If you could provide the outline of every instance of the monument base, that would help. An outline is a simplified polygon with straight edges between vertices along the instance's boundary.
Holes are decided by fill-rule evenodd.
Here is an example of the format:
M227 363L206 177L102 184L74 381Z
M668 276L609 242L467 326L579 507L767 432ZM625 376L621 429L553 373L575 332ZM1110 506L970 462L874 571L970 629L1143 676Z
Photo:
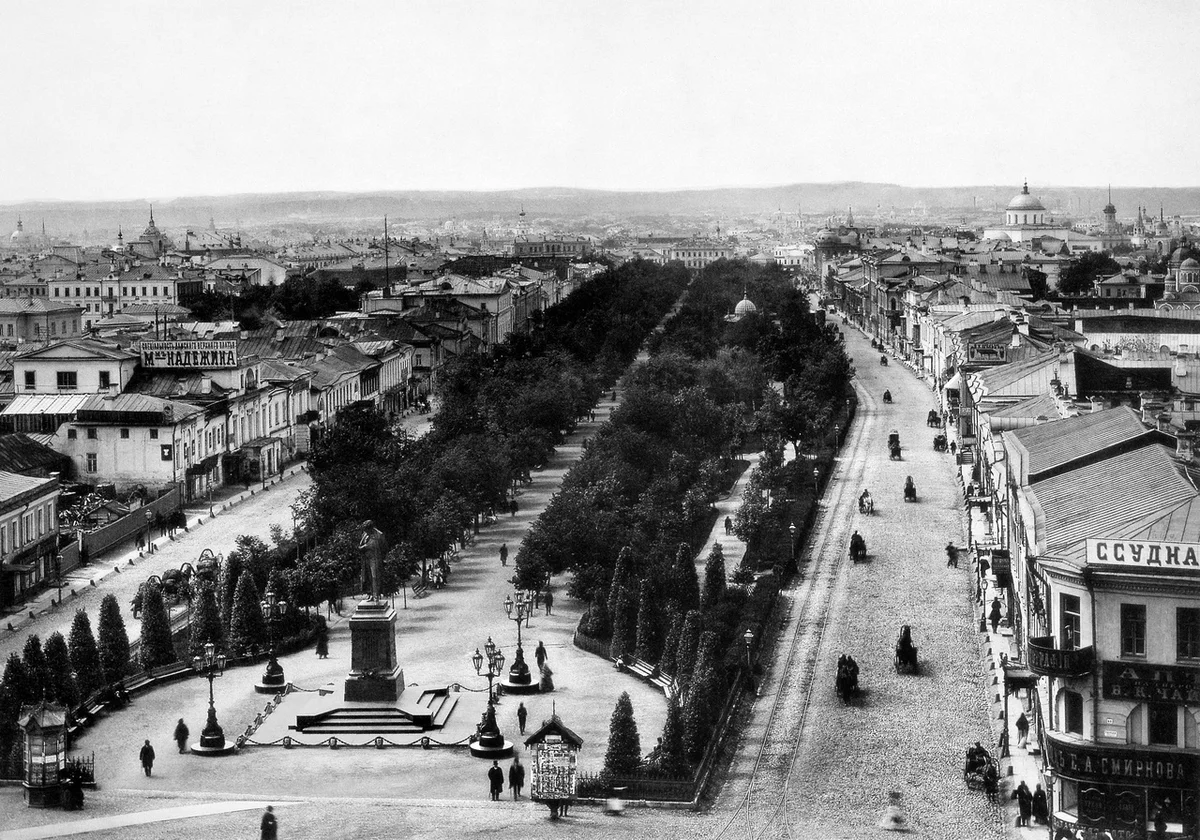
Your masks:
M394 704L404 689L403 673L397 662L395 634L396 612L385 602L368 599L359 603L349 621L351 637L351 670L345 682L344 701Z
M345 682L344 700L350 702L395 703L404 691L404 674L398 665L390 671L382 673L352 671Z

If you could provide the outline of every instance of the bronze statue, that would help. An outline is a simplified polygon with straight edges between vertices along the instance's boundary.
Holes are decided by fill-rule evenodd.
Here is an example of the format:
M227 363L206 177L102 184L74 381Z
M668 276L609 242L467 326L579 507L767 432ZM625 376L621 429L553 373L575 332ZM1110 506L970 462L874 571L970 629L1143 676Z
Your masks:
M367 520L363 525L363 532L358 548L362 554L362 560L360 572L359 590L367 594L371 600L379 600L381 595L381 570L383 558L386 552L386 538L373 524L373 520ZM368 575L370 580L370 585L368 588Z

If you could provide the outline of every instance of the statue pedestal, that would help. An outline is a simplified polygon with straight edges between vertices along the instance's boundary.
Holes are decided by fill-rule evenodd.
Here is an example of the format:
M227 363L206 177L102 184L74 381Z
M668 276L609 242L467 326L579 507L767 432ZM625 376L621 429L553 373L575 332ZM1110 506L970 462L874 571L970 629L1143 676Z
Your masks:
M393 703L398 699L404 688L403 672L397 664L395 627L397 619L395 611L384 601L365 600L359 603L349 621L351 636L351 671L345 682L345 701Z

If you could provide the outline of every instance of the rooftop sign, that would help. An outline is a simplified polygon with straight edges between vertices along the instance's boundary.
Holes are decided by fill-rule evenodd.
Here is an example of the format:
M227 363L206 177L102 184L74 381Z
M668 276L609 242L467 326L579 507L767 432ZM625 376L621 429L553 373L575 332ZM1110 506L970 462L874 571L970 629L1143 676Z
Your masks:
M1200 567L1200 544L1088 538L1086 542L1086 563L1098 565L1138 567Z
M238 368L237 340L190 340L188 341L141 341L141 363L143 367L154 369L182 368L217 369Z

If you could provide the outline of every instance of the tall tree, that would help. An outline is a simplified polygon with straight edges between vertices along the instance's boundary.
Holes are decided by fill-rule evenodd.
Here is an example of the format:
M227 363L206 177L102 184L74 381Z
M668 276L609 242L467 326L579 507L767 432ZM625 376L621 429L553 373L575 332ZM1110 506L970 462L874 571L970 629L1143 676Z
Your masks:
M672 693L668 698L667 712L664 724L661 744L659 770L666 776L680 777L686 775L690 769L684 735L682 712L677 693Z
M69 634L68 646L71 663L81 699L85 699L105 685L104 673L102 668L98 649L88 613L82 609L78 609L75 614Z
M127 630L115 595L109 593L102 598L98 628L98 646L101 668L106 684L111 684L119 681L129 672L130 646Z
M248 570L243 572L238 580L232 611L232 617L230 625L229 640L231 651L240 652L256 646L261 646L266 642L267 632L261 609L259 593L252 574Z
M203 654L205 643L212 642L218 650L225 650L224 631L218 609L215 588L209 584L199 587L194 603L196 611L192 621L189 643L189 655L194 658Z
M612 634L610 642L610 656L615 659L634 652L636 627L635 623L634 596L630 589L622 587L619 591L612 620Z
M701 654L690 684L682 715L685 742L689 759L696 763L702 758L712 734L716 716L720 709L721 697L719 691L719 681L712 653L716 646L716 634L711 631L704 631L699 647Z
M0 680L12 694L18 707L23 704L32 704L41 699L40 694L35 694L36 687L23 660L16 652L11 652L7 661L3 676Z
M1089 294L1093 290L1097 276L1114 274L1121 270L1121 265L1105 253L1089 251L1081 256L1073 263L1060 273L1058 288L1059 294L1074 296Z
M227 635L231 624L233 613L233 605L237 586L242 573L245 569L242 559L243 555L235 550L229 552L222 561L219 569L217 587L217 594L221 617Z
M707 610L711 609L721 602L724 597L726 589L726 571L722 548L719 543L714 543L706 561L704 585L702 600L702 609Z
M631 701L628 692L623 692L616 703L610 722L609 738L602 773L609 778L618 778L631 776L637 773L641 764L641 750L640 739Z
M644 661L653 663L658 661L661 655L663 639L662 614L656 599L652 582L648 579L642 581L638 604L635 656Z
M48 666L39 636L30 633L27 637L23 650L22 658L26 671L26 677L30 683L30 690L35 702L40 700L44 697L52 697L52 688Z
M685 617L680 634L676 660L676 679L680 687L685 688L689 685L695 668L697 652L701 630L701 613L697 610L690 610Z
M78 705L80 699L77 685L73 675L67 643L60 632L54 631L47 639L43 649L49 672L50 688L49 695L69 709Z
M687 543L680 543L676 554L674 571L676 582L675 597L679 604L681 614L685 614L691 610L700 608L700 590L699 581L691 548Z
M634 585L633 558L633 549L629 546L625 546L620 550L608 590L608 601L607 606L610 619L615 622L617 614L617 602Z
M667 631L663 638L662 650L658 660L658 668L665 674L672 676L676 674L679 643L683 622L683 616L673 603L668 609L664 622Z
M157 586L148 586L144 592L140 639L139 656L141 667L146 670L175 662L176 658L168 614L163 598L161 589Z

